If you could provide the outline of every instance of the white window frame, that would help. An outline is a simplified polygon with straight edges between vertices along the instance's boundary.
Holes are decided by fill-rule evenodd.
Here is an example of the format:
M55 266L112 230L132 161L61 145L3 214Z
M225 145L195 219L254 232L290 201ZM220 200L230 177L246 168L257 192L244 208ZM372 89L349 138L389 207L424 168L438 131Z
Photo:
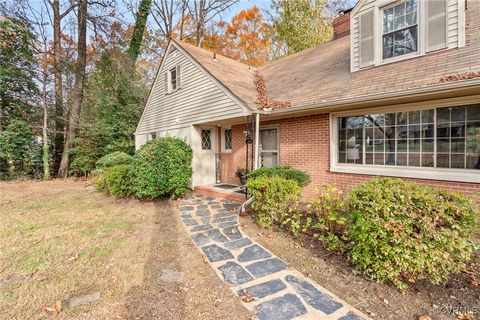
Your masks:
M215 135L217 128L215 127L200 127L199 130L199 139L200 137L199 144L200 142L199 149L200 153L216 153L216 145L217 147L216 140L216 133ZM202 134L202 130L210 130L210 134L211 148L209 149L203 149Z
M446 102L430 103L422 105L417 104L392 107L386 107L372 108L350 111L330 113L330 171L333 172L343 173L362 174L378 176L386 176L435 180L475 183L480 183L480 170L441 168L419 167L395 166L386 166L370 164L356 164L338 163L338 118L342 117L366 115L367 114L400 112L407 111L413 111L453 106L468 105L468 102L462 102L460 105L458 101L456 102ZM436 125L435 128L435 135L434 139L436 140ZM436 149L434 155L436 158Z
M275 150L263 150L263 147L262 149L259 153L258 155L259 157L258 161L259 165L260 168L262 152L277 152L277 166L281 166L281 160L280 141L280 130L279 126L272 125L274 126L263 126L259 128L259 131L263 130L267 130L276 129L277 131L277 149ZM260 140L259 143L259 147L260 149L261 142Z
M380 1L375 5L374 12L374 65L381 65L414 58L424 55L426 53L425 49L426 41L425 42L426 32L425 27L426 23L426 19L425 15L426 11L426 6L425 1L417 0L417 35L418 39L417 44L417 52L413 52L408 54L403 55L386 59L383 59L383 11L406 1L407 0L383 0L385 1Z
M228 130L232 130L232 128L230 127L222 127L221 134L221 152L224 153L230 153L232 152L232 148L228 149L225 146L226 141L225 138L225 131ZM233 130L232 132L232 141L233 139ZM232 146L233 148L233 144L232 142Z
M175 66L170 67L167 72L168 72L168 93L172 93L177 91L178 89L178 85L177 70L177 65L173 65ZM172 72L175 71L175 76L176 74L175 81L176 86L173 90L172 79Z

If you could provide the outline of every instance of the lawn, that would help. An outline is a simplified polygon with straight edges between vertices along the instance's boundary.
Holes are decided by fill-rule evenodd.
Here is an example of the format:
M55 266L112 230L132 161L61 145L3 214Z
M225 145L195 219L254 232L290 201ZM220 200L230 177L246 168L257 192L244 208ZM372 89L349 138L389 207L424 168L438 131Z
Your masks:
M238 319L245 319L250 316L228 289L205 263L185 233L173 204L167 201L160 201L156 203L114 199L96 191L84 181L58 180L46 182L18 182L0 183L0 319L113 319L156 318L160 316L170 319L221 319L233 315ZM179 283L167 283L159 280L164 268L185 272L184 280ZM101 299L74 307L69 307L72 298L88 294L99 295Z

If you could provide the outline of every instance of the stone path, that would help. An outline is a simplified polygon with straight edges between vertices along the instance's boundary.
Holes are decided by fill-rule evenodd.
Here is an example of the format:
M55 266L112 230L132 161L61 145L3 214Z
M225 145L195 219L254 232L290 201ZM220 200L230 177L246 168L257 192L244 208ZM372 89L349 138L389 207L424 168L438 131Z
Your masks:
M180 201L180 212L182 220L194 241L218 275L227 282L234 293L240 298L245 295L254 300L246 303L251 299L243 299L245 307L253 312L260 319L287 320L292 319L359 320L368 318L351 306L297 271L289 268L287 264L257 243L253 241L239 229L237 212L240 204L211 197L196 195L190 195Z

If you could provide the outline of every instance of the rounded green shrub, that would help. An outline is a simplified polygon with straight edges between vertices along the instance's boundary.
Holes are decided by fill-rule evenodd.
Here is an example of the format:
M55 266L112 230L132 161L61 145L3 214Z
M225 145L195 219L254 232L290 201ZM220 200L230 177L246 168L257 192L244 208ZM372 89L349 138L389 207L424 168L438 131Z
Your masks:
M407 283L422 279L426 279L435 284L444 282L450 274L458 272L467 264L476 248L473 238L478 228L477 220L479 215L477 204L465 195L424 186L398 179L388 178L372 180L353 189L349 194L349 209L347 227L349 242L349 258L368 277L379 282L390 281L398 288L405 291Z
M117 151L106 155L99 159L96 163L96 167L99 169L104 169L118 165L125 164L131 164L133 160L133 157L126 153Z
M192 173L191 163L193 156L191 147L184 141L178 138L168 136L155 139L148 142L139 149L136 153L133 160L132 167L133 190L138 197L146 197L152 199L161 196L169 196L174 198L182 195L188 192Z
M279 177L297 182L298 185L303 188L310 183L310 176L305 172L301 170L286 166L282 167L263 167L256 170L248 174L248 178L254 179L262 176L266 176L270 177L274 176Z
M292 209L300 199L300 195L301 189L295 181L276 176L265 176L247 179L247 188L250 194L256 197L252 204L252 209L257 213L257 221L261 227L267 228L272 226L272 224L280 224L285 216L289 214Z
M106 188L109 194L119 197L128 197L133 193L132 189L131 176L131 169L130 165L126 164L123 164L110 167L105 170L104 177Z
M92 171L89 176L93 181L94 187L99 191L106 191L107 189L105 177L105 173L103 169L96 169Z

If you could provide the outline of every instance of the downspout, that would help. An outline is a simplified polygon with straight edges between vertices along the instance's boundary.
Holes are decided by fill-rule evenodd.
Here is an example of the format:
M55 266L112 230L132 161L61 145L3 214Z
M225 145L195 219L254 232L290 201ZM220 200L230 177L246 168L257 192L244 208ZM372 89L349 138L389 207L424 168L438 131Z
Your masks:
M256 113L255 114L255 128L254 149L254 167L253 169L255 170L259 168L259 133L260 117L260 113L258 112ZM242 204L241 208L240 213L244 213L246 211L246 207L250 205L255 199L255 197L253 196L249 198Z
M258 164L259 160L259 131L260 119L260 115L261 114L257 113L255 115L255 134L254 157L254 170L258 169L259 168Z

